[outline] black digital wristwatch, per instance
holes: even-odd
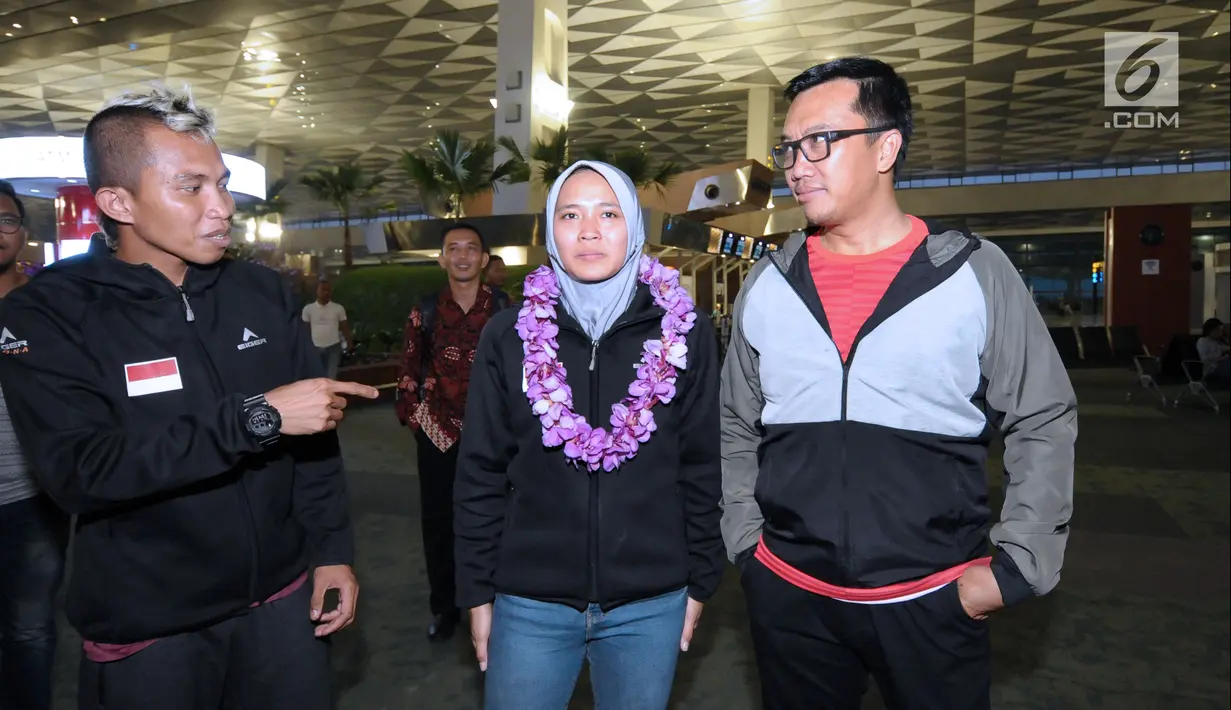
[[[258,395],[244,400],[243,405],[242,421],[245,429],[250,435],[257,439],[262,446],[269,446],[278,441],[280,437],[281,417],[277,410],[268,403],[264,395]]]

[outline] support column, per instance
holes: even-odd
[[[568,79],[567,0],[499,0],[499,20],[495,130],[495,137],[509,136],[526,154],[536,138],[545,142],[566,126],[573,103],[568,98]],[[511,185],[501,184],[493,196],[492,213],[496,215],[535,213],[545,208],[546,188],[538,183],[537,172],[532,165],[530,182]],[[495,159],[498,164],[509,157],[500,149]]]
[[[775,137],[776,123],[774,116],[775,107],[774,90],[769,87],[756,87],[749,89],[746,134],[746,159],[756,160],[771,168],[770,152],[776,141]]]
[[[254,160],[266,169],[266,187],[283,178],[285,173],[285,150],[277,146],[262,143],[258,143],[255,147],[255,153]]]
[[[1188,333],[1190,329],[1191,229],[1191,205],[1186,205],[1113,207],[1107,213],[1105,234],[1106,276],[1105,312],[1107,325],[1136,326],[1142,343],[1154,353],[1161,353],[1174,336]]]

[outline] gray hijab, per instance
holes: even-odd
[[[640,258],[645,240],[645,230],[636,188],[628,176],[618,169],[605,163],[590,161],[578,161],[564,171],[552,186],[546,202],[547,250],[560,287],[562,304],[570,315],[578,321],[592,340],[597,341],[615,322],[631,303],[636,291]],[[587,167],[597,172],[609,183],[617,198],[627,225],[628,240],[625,260],[619,272],[605,281],[593,283],[578,281],[568,274],[561,260],[554,234],[554,213],[560,190],[568,177],[581,167]]]

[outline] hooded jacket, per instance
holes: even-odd
[[[337,435],[284,438],[266,448],[245,430],[241,419],[243,399],[323,372],[294,299],[274,271],[246,262],[226,260],[205,268],[190,266],[182,289],[151,267],[126,264],[103,250],[55,263],[0,303],[0,378],[21,442],[44,489],[65,510],[78,515],[67,609],[70,622],[91,642],[126,644],[209,626],[275,594],[311,566],[352,563],[352,534]]]
[[[842,362],[811,276],[805,239],[798,235],[756,265],[740,290],[733,314],[733,332],[722,378],[723,530],[729,556],[739,563],[757,551],[758,540],[774,558],[807,577],[844,588],[880,588],[923,578],[982,557],[992,543],[991,567],[1007,605],[1050,591],[1059,580],[1072,506],[1076,405],[1074,391],[1038,310],[1011,262],[995,245],[968,234],[929,225],[931,232],[909,258],[855,338],[846,361]],[[1006,490],[999,522],[991,522],[985,464],[995,429],[1004,433]]]
[[[516,329],[518,309],[507,309],[494,316],[482,334],[474,362],[455,486],[455,527],[458,606],[467,609],[491,602],[497,593],[562,603],[583,611],[590,602],[607,609],[688,587],[689,596],[704,603],[717,590],[723,566],[720,521],[721,472],[719,459],[717,342],[710,322],[701,313],[686,338],[688,366],[679,373],[676,398],[652,409],[657,429],[633,458],[611,473],[591,473],[570,463],[560,448],[544,448],[540,421],[532,410],[524,389],[523,343]],[[593,426],[609,428],[612,406],[628,395],[646,341],[661,339],[664,311],[633,273],[630,304],[621,292],[575,289],[576,297],[628,304],[596,319],[612,323],[594,341],[563,301],[557,309],[559,359],[566,369],[576,411]],[[613,184],[628,222],[630,244],[644,233],[632,183],[625,189]],[[550,194],[546,213],[550,219],[566,171]],[[598,171],[610,184],[618,171],[600,165]],[[638,241],[629,256],[634,265],[640,250]]]

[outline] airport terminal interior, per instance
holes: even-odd
[[[398,425],[390,402],[403,324],[412,305],[444,281],[436,262],[443,228],[460,220],[478,226],[509,268],[508,291],[518,299],[525,274],[546,261],[543,175],[586,157],[622,166],[639,187],[648,252],[674,267],[725,345],[733,305],[752,266],[811,226],[770,154],[783,129],[785,83],[805,69],[838,57],[871,56],[891,64],[910,85],[915,129],[896,190],[904,212],[991,240],[1007,254],[1033,296],[1077,391],[1079,423],[1073,520],[1061,583],[1053,593],[993,617],[993,707],[999,710],[1226,710],[1231,702],[1231,407],[1227,390],[1205,383],[1194,345],[1208,318],[1231,319],[1231,3],[1213,0],[0,0],[0,175],[23,196],[28,241],[19,258],[28,274],[84,252],[99,218],[81,158],[81,131],[107,100],[153,81],[189,86],[197,102],[213,109],[236,200],[233,255],[275,268],[310,302],[317,280],[329,278],[356,331],[339,376],[381,388],[386,397],[352,410],[340,429],[357,531],[358,574],[363,588],[357,622],[333,641],[338,710],[478,709],[482,681],[464,632],[445,645],[429,643],[422,629],[429,618],[413,435]],[[744,599],[732,566],[678,669],[672,709],[747,710],[761,707]],[[74,708],[80,641],[61,618],[55,707]],[[1002,498],[1005,481],[998,443],[987,474],[993,512]],[[1130,92],[1134,62],[1149,50],[1149,85]],[[570,708],[593,708],[584,681]],[[885,707],[873,689],[863,707]]]

